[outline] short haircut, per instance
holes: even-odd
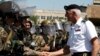
[[[77,14],[75,15],[81,16],[81,11],[78,9],[71,9],[71,11],[73,11]]]

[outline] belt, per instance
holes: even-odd
[[[91,56],[91,52],[76,52],[75,54],[74,52],[72,56]]]

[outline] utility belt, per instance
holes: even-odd
[[[75,54],[74,52],[72,56],[91,56],[91,52],[76,52]]]

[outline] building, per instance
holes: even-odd
[[[51,20],[54,19],[58,19],[64,21],[62,20],[66,20],[65,15],[65,10],[48,10],[40,9],[36,9],[33,11],[33,15],[38,17],[38,21],[40,21],[40,22],[44,20],[45,19]],[[83,17],[86,15],[85,10],[82,14]],[[83,7],[83,9],[84,9],[84,8]]]
[[[93,3],[95,5],[100,5],[100,0],[94,0]]]
[[[87,15],[87,19],[88,17],[93,23],[96,27],[97,33],[98,31],[98,35],[100,38],[100,0],[93,0],[93,4],[88,6],[87,7],[87,12],[86,10]]]
[[[34,9],[33,15],[38,17],[39,21],[41,21],[45,19],[51,20],[54,19],[65,19],[65,14],[64,16],[65,12],[62,10],[46,10],[40,9],[36,9],[35,11]]]

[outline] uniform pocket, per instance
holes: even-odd
[[[84,33],[82,31],[78,31],[74,33],[74,37],[79,40],[80,40],[84,39],[83,35],[84,37]]]

